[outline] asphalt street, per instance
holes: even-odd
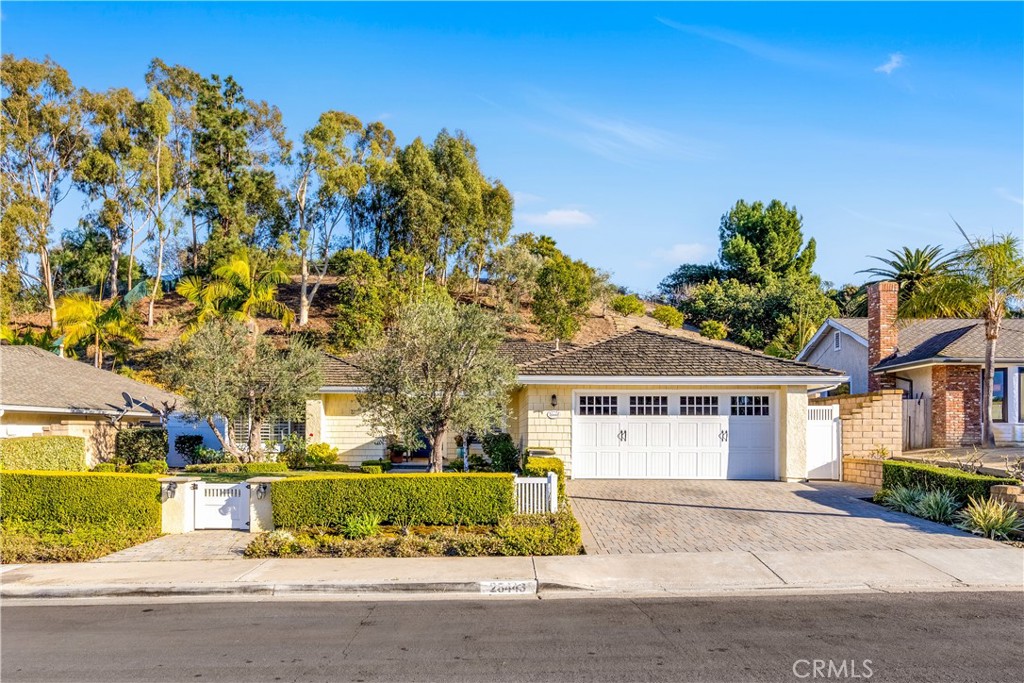
[[[1024,595],[1020,593],[941,593],[630,599],[419,600],[175,603],[4,606],[2,610],[2,680],[6,683],[25,681],[673,681],[804,681],[827,680],[920,681],[1020,681],[1024,672]]]

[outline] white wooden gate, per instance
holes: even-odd
[[[514,477],[514,488],[517,512],[521,514],[548,513],[558,512],[558,475],[550,471],[546,477]]]
[[[828,479],[837,480],[841,478],[841,454],[839,405],[808,406],[807,441],[807,467],[809,479]]]
[[[921,396],[917,398],[903,398],[902,403],[903,429],[903,451],[931,447],[931,399]]]
[[[233,485],[200,482],[195,485],[195,529],[229,529],[248,530],[250,523],[250,490],[248,484],[242,483]]]

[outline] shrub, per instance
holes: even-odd
[[[206,463],[204,464],[196,464],[185,466],[185,473],[236,473],[241,471],[241,463]]]
[[[159,535],[159,528],[130,528],[113,525],[80,524],[74,526],[58,523],[5,519],[0,526],[0,554],[6,563],[69,562],[86,562],[155,538]]]
[[[98,463],[91,471],[96,472],[117,472],[117,466],[114,462]]]
[[[553,472],[558,475],[558,492],[559,500],[566,500],[564,464],[563,461],[555,457],[529,457],[523,467],[523,476],[532,477],[546,477],[548,472]]]
[[[349,472],[358,471],[357,469],[353,468],[346,464],[339,464],[322,464],[317,467],[317,471],[332,472]]]
[[[269,474],[287,472],[288,468],[285,462],[251,462],[240,465],[238,471],[249,474]]]
[[[628,295],[620,295],[611,300],[611,308],[622,316],[637,315],[643,315],[645,312],[645,306],[638,296],[634,294]]]
[[[298,434],[290,434],[282,441],[282,448],[277,461],[283,461],[287,465],[289,469],[297,470],[306,467],[307,453],[307,446],[304,437]]]
[[[558,513],[550,514],[519,515],[496,527],[495,534],[503,540],[502,555],[579,555],[582,547],[581,530],[579,524],[567,506],[563,506]]]
[[[368,460],[361,462],[361,466],[376,466],[381,468],[382,472],[386,472],[392,469],[392,463],[387,459],[381,459],[379,460]]]
[[[123,459],[127,464],[132,465],[136,463],[166,460],[168,452],[168,437],[166,429],[160,428],[127,427],[116,432],[115,440],[115,452],[117,457]]]
[[[346,518],[354,515],[374,513],[380,515],[382,521],[404,525],[417,524],[493,524],[514,511],[512,476],[507,474],[439,474],[381,475],[330,475],[298,477],[273,483],[271,496],[274,523],[276,527],[299,528],[313,526],[340,528]]]
[[[204,446],[199,446],[195,451],[193,464],[214,464],[228,462],[231,458],[221,450],[209,448]]]
[[[38,437],[20,437],[0,439],[0,470],[31,470],[82,471],[87,469],[85,439],[81,437],[63,436],[42,436]]]
[[[992,539],[1008,539],[1012,536],[1024,532],[1024,519],[1021,519],[1017,510],[1001,502],[991,498],[983,499],[977,499],[971,497],[966,507],[957,514],[959,521],[957,526],[972,533],[982,535]]]
[[[130,471],[139,474],[164,474],[168,471],[168,467],[166,461],[145,461],[135,463],[130,466]]]
[[[728,329],[724,323],[714,320],[708,320],[701,324],[700,329],[701,335],[709,339],[718,340],[722,340],[726,338],[728,333]]]
[[[323,465],[335,464],[338,458],[339,453],[337,449],[326,443],[316,443],[307,447],[306,452],[306,465],[314,469]]]
[[[883,505],[891,509],[908,514],[917,514],[917,508],[925,493],[923,489],[916,487],[895,486],[889,489],[887,495],[883,499]]]
[[[499,472],[514,472],[520,469],[520,452],[509,433],[490,433],[483,436],[482,441],[482,448],[484,453],[490,461],[492,469]]]
[[[361,465],[359,470],[363,473],[368,474],[382,474],[383,470],[380,466],[376,465]]]
[[[202,435],[186,434],[176,436],[174,443],[176,452],[184,458],[187,464],[194,464],[199,462],[198,455],[199,450],[203,445],[204,441]]]
[[[13,519],[63,524],[72,527],[79,524],[111,525],[132,528],[155,529],[158,534],[161,527],[160,485],[156,477],[136,474],[69,472],[56,473],[42,472],[5,472],[0,479],[0,509],[4,520]]]
[[[938,490],[925,492],[918,502],[915,512],[919,517],[942,523],[950,523],[961,504],[955,496],[946,490]]]
[[[995,485],[1017,484],[1016,480],[964,472],[954,469],[925,464],[891,460],[887,460],[882,463],[883,477],[882,488],[893,489],[898,486],[919,488],[927,491],[943,489],[948,491],[963,505],[972,497],[981,501],[989,496],[989,489]]]
[[[651,315],[654,319],[660,322],[667,328],[681,328],[685,322],[685,318],[684,314],[673,306],[665,305],[656,306]]]
[[[364,514],[354,515],[346,518],[341,527],[342,535],[349,539],[361,539],[376,535],[379,531],[381,521],[381,517],[375,513],[362,513]]]

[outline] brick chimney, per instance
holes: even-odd
[[[869,370],[881,361],[891,356],[897,351],[898,343],[897,313],[899,284],[893,280],[870,284],[867,288],[868,306],[868,362]],[[883,389],[895,388],[895,378],[869,372],[868,391],[873,392]]]

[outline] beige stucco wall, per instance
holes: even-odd
[[[807,478],[807,419],[808,397],[805,387],[784,387],[779,393],[779,424],[778,434],[779,442],[778,455],[779,459],[778,470],[783,481],[797,481]]]
[[[365,460],[383,457],[385,450],[384,441],[373,433],[363,419],[357,396],[357,394],[322,394],[319,400],[308,401],[306,413],[306,433],[308,443],[325,442],[338,449],[340,453],[338,463],[356,465]]]
[[[117,430],[106,416],[88,416],[77,414],[15,412],[7,410],[0,417],[0,438],[11,437],[44,436],[70,436],[81,437],[85,439],[87,462],[90,467],[114,456],[114,441]],[[139,418],[124,416],[119,423],[120,427],[134,426],[143,421]]]

